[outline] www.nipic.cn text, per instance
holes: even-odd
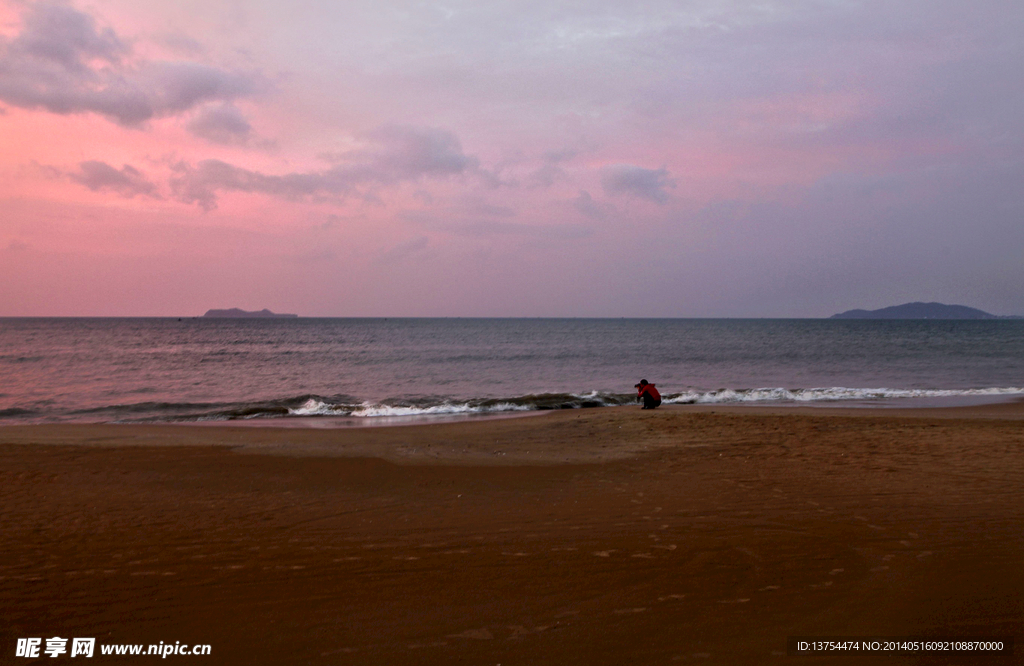
[[[97,652],[101,655],[118,655],[157,656],[164,658],[171,656],[203,656],[211,654],[211,646],[207,644],[187,645],[180,642],[151,644],[101,644],[97,647],[96,638],[64,638],[56,636],[50,638],[18,638],[15,653],[15,657],[34,658],[45,656],[53,658],[61,656],[92,658]]]

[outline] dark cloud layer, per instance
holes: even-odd
[[[177,114],[205,102],[230,100],[254,94],[264,85],[256,75],[229,71],[194,62],[131,62],[131,49],[109,28],[99,29],[91,16],[56,2],[38,2],[28,6],[22,31],[12,39],[0,39],[0,101],[23,108],[40,108],[59,114],[96,112],[124,126],[137,126],[152,118]]]
[[[228,191],[261,193],[288,199],[315,197],[336,198],[358,193],[364,186],[387,185],[429,177],[445,177],[478,171],[479,164],[476,158],[464,154],[456,136],[449,132],[431,128],[388,127],[375,130],[367,135],[368,147],[331,156],[338,163],[327,170],[270,175],[232,165],[219,160],[204,160],[193,166],[185,163],[176,165],[177,174],[171,181],[172,191],[180,201],[197,204],[205,210],[216,208],[217,193]]]

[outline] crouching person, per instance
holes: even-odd
[[[637,398],[637,402],[643,402],[643,409],[653,409],[659,406],[662,402],[660,394],[653,383],[649,383],[646,379],[642,379],[635,387],[638,391]]]

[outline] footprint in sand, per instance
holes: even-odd
[[[492,633],[486,628],[469,630],[456,634],[448,635],[449,638],[462,638],[480,640],[488,640],[493,639]]]
[[[521,625],[509,625],[508,627],[512,632],[508,639],[515,639],[532,634],[541,633],[551,627],[549,626],[539,626],[529,629]]]

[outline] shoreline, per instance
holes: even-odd
[[[89,447],[224,447],[237,452],[290,456],[366,457],[411,464],[427,461],[455,464],[483,464],[524,462],[557,464],[623,458],[655,448],[670,448],[679,442],[651,428],[655,426],[676,433],[690,420],[716,416],[733,429],[746,420],[841,419],[845,421],[940,420],[1024,421],[1024,398],[977,405],[909,408],[829,407],[814,405],[664,405],[653,411],[630,405],[585,409],[512,412],[453,419],[414,419],[404,423],[334,426],[332,417],[296,418],[292,424],[268,424],[260,420],[159,423],[85,423],[0,425],[0,445],[59,445]],[[609,443],[598,448],[569,445],[580,437],[572,429],[583,424],[595,432],[603,430]],[[462,451],[456,441],[469,442]]]
[[[166,425],[41,425],[0,427],[0,599],[7,621],[0,629],[0,650],[12,650],[20,637],[95,636],[98,643],[209,643],[215,663],[332,664],[650,664],[672,662],[762,664],[785,659],[787,636],[1024,636],[1024,402],[903,411],[701,405],[546,412],[533,417],[375,428],[170,427]],[[803,657],[807,664],[849,662],[846,655]],[[954,663],[994,663],[991,657],[957,656]],[[906,663],[906,657],[875,657],[871,663]]]
[[[180,426],[257,428],[336,429],[385,428],[534,417],[552,413],[599,409],[628,409],[637,407],[634,403],[581,408],[536,409],[472,412],[430,413],[390,416],[336,416],[324,415],[233,418],[170,421],[67,421],[33,422],[0,421],[0,429],[16,427],[101,426]],[[698,411],[769,413],[804,413],[842,414],[850,411],[872,413],[924,414],[935,415],[954,413],[966,416],[986,414],[992,416],[1004,413],[1011,414],[1015,410],[1000,405],[1024,404],[1024,396],[1017,394],[1001,395],[900,398],[887,401],[866,399],[860,400],[783,401],[702,403],[664,403],[659,409],[690,409]]]

